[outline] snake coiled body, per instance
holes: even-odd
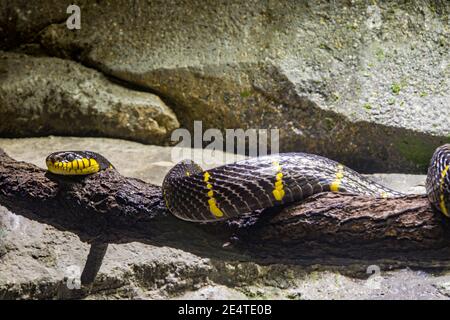
[[[297,202],[319,192],[341,192],[378,197],[397,197],[403,194],[372,181],[353,170],[332,160],[320,156],[303,153],[285,153],[249,159],[225,165],[206,171],[192,161],[186,160],[174,166],[165,177],[162,188],[164,200],[169,211],[178,218],[189,221],[200,222],[219,221],[261,209]],[[449,216],[450,202],[450,145],[445,145],[437,149],[431,160],[426,184],[428,197],[432,205],[444,214]],[[86,151],[67,151],[52,153],[46,160],[49,171],[56,174],[78,175],[95,173],[100,170],[113,169],[112,165],[103,157],[97,153]]]
[[[450,143],[437,148],[433,156],[428,171],[426,183],[426,188],[429,201],[437,209],[448,217],[450,216]]]
[[[164,198],[169,209],[175,216],[184,220],[195,221],[213,221],[231,218],[240,214],[266,208],[299,201],[317,193],[328,191],[339,192],[346,192],[377,197],[389,197],[401,195],[393,190],[371,181],[354,171],[334,161],[320,156],[302,153],[288,153],[249,159],[221,166],[204,172],[198,165],[190,161],[185,161],[172,168],[166,176],[163,183]]]

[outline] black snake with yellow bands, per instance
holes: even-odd
[[[113,169],[114,168],[108,160],[99,154],[91,151],[61,151],[50,154],[46,159],[46,164],[49,171],[55,174],[62,175],[83,175],[95,173],[101,170],[104,170],[109,168]]]
[[[247,159],[204,171],[201,167],[189,160],[182,161],[171,169],[165,177],[162,188],[164,200],[169,211],[180,219],[197,222],[208,222],[226,219],[257,210],[300,201],[314,194],[322,192],[341,192],[378,197],[392,197],[404,195],[370,180],[345,166],[334,161],[320,156],[303,153],[286,153]],[[447,144],[437,149],[430,163],[426,185],[428,197],[433,206],[449,217],[450,203],[450,145]],[[99,154],[88,151],[66,151],[53,153],[47,157],[46,162],[49,171],[55,174],[70,175],[78,175],[91,174],[102,170],[114,168],[109,161]]]

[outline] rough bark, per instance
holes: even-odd
[[[414,264],[447,265],[450,255],[448,223],[444,217],[432,209],[425,196],[417,195],[391,199],[377,199],[353,195],[325,193],[316,195],[299,204],[283,208],[275,208],[250,214],[230,221],[208,224],[191,223],[179,220],[166,211],[159,187],[133,178],[124,177],[117,171],[109,170],[85,177],[64,177],[56,176],[31,164],[14,160],[0,149],[0,203],[15,213],[77,234],[81,240],[91,243],[121,243],[134,241],[175,247],[208,257],[266,262],[312,264],[326,260],[330,263],[344,263],[355,259],[395,261],[407,261]]]

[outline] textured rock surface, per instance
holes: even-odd
[[[193,1],[136,1],[131,5],[128,1],[80,2],[82,30],[67,30],[64,18],[67,1],[44,0],[37,10],[17,0],[4,5],[1,10],[0,25],[6,34],[5,47],[13,47],[27,41],[41,44],[49,54],[77,60],[110,75],[151,90],[167,101],[174,110],[182,126],[192,129],[193,121],[201,119],[205,128],[281,128],[281,150],[309,151],[329,156],[360,170],[374,172],[383,170],[424,173],[433,148],[449,139],[449,19],[450,6],[447,1],[425,1],[369,3],[365,1],[317,1],[308,3],[295,1],[227,1],[207,5]]]
[[[17,0],[19,1],[4,1],[0,2],[0,49],[11,48],[28,41],[33,41],[40,31],[51,23],[58,23],[67,20],[66,8],[73,2],[69,0],[50,0],[40,1],[39,5],[29,1]],[[77,1],[78,4],[85,1]]]
[[[192,130],[193,120],[203,120],[203,128],[281,128],[281,150],[309,151],[329,156],[357,169],[374,172],[383,171],[424,172],[435,146],[450,140],[449,74],[449,3],[445,1],[372,2],[362,1],[223,1],[209,5],[194,1],[77,1],[82,10],[82,30],[70,31],[64,26],[68,1],[44,0],[37,4],[21,0],[0,2],[0,48],[29,54],[0,53],[0,135],[65,134],[110,136],[161,144],[169,141],[168,134],[179,124]],[[334,298],[449,298],[450,279],[444,272],[437,275],[406,269],[397,271],[383,264],[380,277],[367,279],[366,269],[374,262],[366,261],[350,266],[317,266],[263,265],[210,259],[173,248],[131,243],[110,246],[90,298],[274,298],[289,299]],[[0,207],[0,298],[39,298],[72,297],[72,291],[68,289],[84,264],[88,247],[72,234],[15,215]],[[123,174],[159,183],[172,165],[170,148],[147,146],[119,140],[52,137],[39,139],[0,140],[0,146],[14,157],[44,166],[43,160],[49,152],[64,149],[94,149],[106,155]],[[423,192],[423,176],[397,175],[377,175],[373,177],[399,190],[415,193]],[[125,81],[114,84],[100,73]],[[158,94],[176,115],[158,98],[146,91]]]
[[[183,127],[192,128],[194,120],[202,119],[204,128],[281,128],[281,150],[303,150],[326,155],[364,171],[399,170],[405,172],[424,171],[434,147],[449,139],[449,45],[448,2],[416,1],[399,4],[395,2],[369,4],[365,1],[335,2],[315,1],[307,4],[298,2],[234,1],[208,5],[187,1],[136,2],[131,6],[125,1],[112,1],[82,5],[82,29],[76,32],[68,30],[64,23],[49,25],[40,35],[39,42],[52,54],[75,59],[122,79],[151,89],[171,104]]]
[[[158,97],[150,93],[128,89],[112,82],[99,72],[85,67],[73,61],[47,57],[36,57],[6,52],[0,53],[0,131],[1,136],[22,136],[55,134],[88,135],[95,135],[124,138],[158,144],[164,143],[172,130],[179,126],[175,114]]]
[[[388,266],[382,266],[380,277],[367,278],[366,270],[373,262],[367,261],[345,267],[312,265],[308,267],[285,265],[258,265],[250,262],[226,261],[207,258],[169,247],[160,247],[138,243],[110,245],[89,299],[146,298],[178,298],[197,299],[238,298],[314,299],[377,298],[437,298],[448,298],[450,278],[442,272],[439,276],[407,269],[394,271]],[[52,227],[12,214],[2,207],[0,211],[0,298],[72,298],[72,291],[67,288],[75,283],[73,279],[81,271],[89,248],[71,233],[59,231]],[[108,157],[122,173],[160,184],[163,176],[172,165],[171,156],[172,148],[142,145],[137,143],[118,140],[95,138],[70,138],[50,137],[25,139],[0,139],[0,147],[17,159],[32,162],[44,168],[44,158],[49,152],[64,149],[90,149],[98,151]],[[392,175],[379,175],[375,178],[386,182],[400,190],[422,192],[424,176]]]

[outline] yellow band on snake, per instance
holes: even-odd
[[[95,173],[108,168],[113,168],[113,167],[106,158],[94,152],[86,151],[63,151],[61,152],[56,152],[49,155],[46,160],[46,164],[49,172],[59,175],[86,175]]]

